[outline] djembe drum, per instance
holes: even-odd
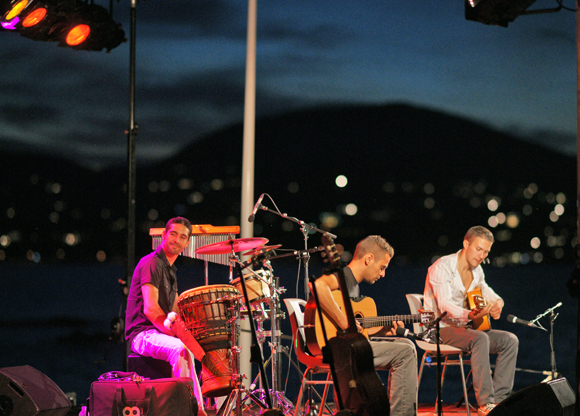
[[[178,297],[178,305],[181,317],[187,328],[202,347],[206,353],[202,363],[202,394],[206,397],[217,397],[229,394],[233,388],[231,351],[233,335],[233,322],[237,317],[238,301],[241,296],[240,292],[230,285],[209,285],[187,290]]]

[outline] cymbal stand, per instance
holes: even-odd
[[[240,370],[239,355],[241,349],[236,346],[237,340],[237,324],[234,320],[232,338],[235,342],[232,346],[232,360],[231,364],[236,373],[231,376],[235,387],[230,394],[219,410],[216,416],[229,416],[234,409],[235,411],[234,416],[242,416],[242,396],[244,393],[263,409],[271,409],[270,416],[277,414],[273,407],[268,388],[265,389],[265,393],[266,404],[244,387],[242,381],[245,375],[239,374]],[[250,362],[258,364],[262,375],[264,373],[263,360],[261,349],[257,344],[257,337],[246,285],[245,280],[242,273],[241,262],[232,248],[232,253],[231,262],[235,263],[240,279],[243,291],[243,295],[248,312],[252,337],[251,355]],[[261,379],[265,386],[269,386],[264,374]]]
[[[262,266],[268,270],[268,281],[265,280],[252,271],[253,274],[268,285],[270,295],[265,303],[270,305],[269,315],[271,324],[270,331],[265,331],[261,325],[262,321],[258,319],[258,324],[259,330],[256,331],[258,342],[262,345],[265,341],[266,337],[270,335],[271,341],[269,344],[271,350],[271,354],[267,361],[263,364],[265,368],[271,362],[272,380],[272,384],[271,395],[274,408],[279,408],[284,414],[291,413],[294,408],[292,402],[285,398],[285,393],[281,387],[281,371],[279,357],[281,351],[284,351],[281,341],[280,319],[284,319],[285,315],[280,309],[280,295],[286,292],[286,289],[280,288],[278,278],[274,276],[273,270],[267,256],[260,256],[252,262],[256,265],[262,260]],[[252,384],[251,389],[256,386],[257,379],[262,375],[258,375]],[[261,394],[264,395],[263,386],[260,386]],[[263,310],[263,316],[268,316],[267,311]],[[252,392],[257,393],[257,389]]]

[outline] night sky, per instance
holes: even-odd
[[[556,13],[520,16],[506,28],[465,20],[463,1],[343,1],[322,2],[269,0],[258,3],[257,90],[256,117],[333,104],[408,103],[466,117],[541,142],[572,156],[576,150],[576,72],[575,13],[565,10]],[[148,1],[137,3],[136,95],[137,163],[161,160],[194,140],[243,120],[247,16],[247,3],[239,0],[183,1]],[[1,32],[0,77],[0,150],[24,147],[64,156],[94,168],[125,162],[127,149],[125,133],[129,123],[129,41],[109,52],[74,51],[48,42],[36,42],[13,33]],[[121,22],[129,37],[130,2],[114,3],[114,20]],[[556,0],[538,0],[530,9],[556,8]],[[573,1],[566,1],[565,7],[574,7]]]

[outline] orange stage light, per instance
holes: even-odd
[[[41,22],[45,17],[47,13],[47,9],[42,7],[40,7],[31,12],[22,22],[22,26],[25,27],[31,27]]]
[[[74,27],[70,30],[66,36],[66,43],[71,46],[75,46],[80,44],[86,40],[89,35],[91,30],[89,26],[85,24],[81,24]]]

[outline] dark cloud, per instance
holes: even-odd
[[[20,124],[29,123],[33,120],[41,118],[52,118],[58,116],[58,111],[53,107],[49,105],[44,105],[26,104],[21,106],[16,104],[5,104],[0,107],[0,117],[7,122],[14,124]]]

